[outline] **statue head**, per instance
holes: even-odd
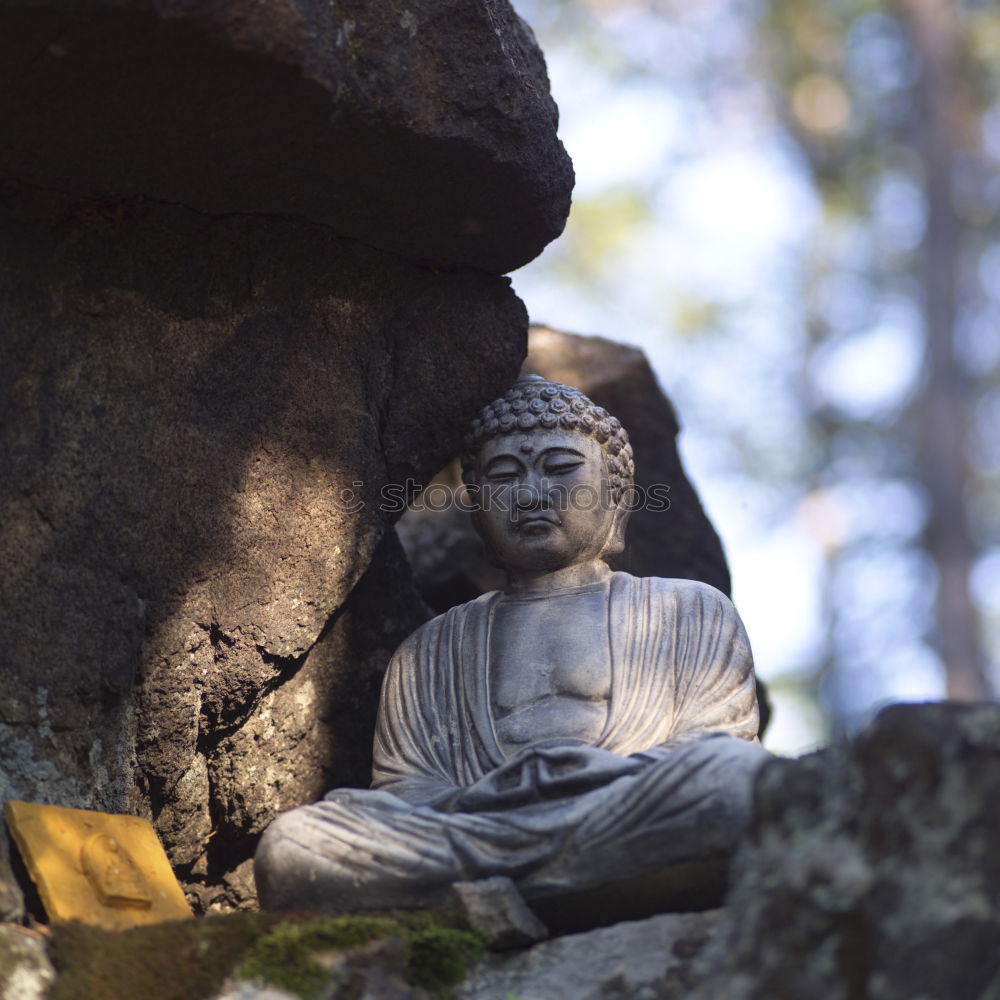
[[[634,477],[632,450],[622,424],[577,389],[530,374],[522,377],[504,396],[485,407],[471,425],[462,455],[463,479],[476,501],[474,523],[495,562],[508,568],[549,570],[612,555],[622,550]]]

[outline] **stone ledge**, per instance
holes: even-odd
[[[722,919],[723,910],[712,910],[698,913],[664,914],[641,921],[627,922],[542,943],[528,950],[506,955],[494,955],[480,961],[455,993],[460,1000],[508,1000],[512,995],[521,1000],[552,1000],[562,997],[578,1000],[681,1000],[691,985],[691,959],[705,946]]]

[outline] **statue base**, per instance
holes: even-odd
[[[528,906],[553,934],[575,933],[625,921],[639,920],[663,913],[702,911],[721,907],[727,886],[728,858],[721,857],[673,865],[661,870],[585,889],[537,897],[525,897]]]

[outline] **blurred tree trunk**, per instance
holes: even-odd
[[[970,576],[977,550],[967,530],[965,494],[969,479],[967,445],[972,387],[958,362],[954,346],[964,228],[955,207],[954,182],[958,155],[973,142],[970,125],[977,115],[966,79],[967,62],[955,0],[893,0],[921,68],[915,91],[915,139],[922,162],[927,225],[921,249],[920,267],[924,298],[925,348],[923,385],[913,407],[917,434],[917,472],[932,502],[924,544],[938,571],[935,644],[945,666],[948,697],[964,700],[986,699],[991,694],[978,635],[978,618],[970,591]]]

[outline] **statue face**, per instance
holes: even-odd
[[[553,571],[599,558],[613,543],[618,512],[611,495],[603,452],[597,441],[574,431],[540,429],[500,435],[484,443],[476,459],[475,477],[478,488],[478,509],[473,515],[474,523],[496,562],[510,571]]]

